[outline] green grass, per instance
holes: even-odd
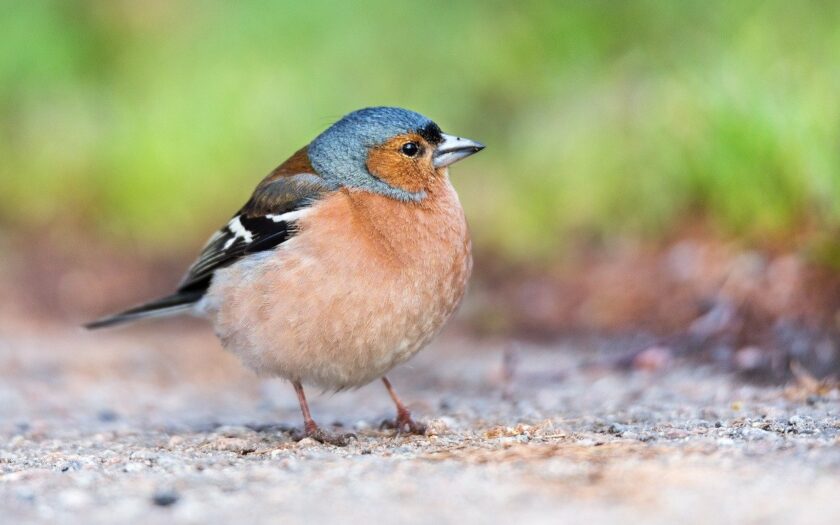
[[[447,130],[484,141],[489,149],[452,170],[479,243],[520,259],[553,252],[569,232],[658,236],[696,213],[709,217],[724,233],[749,237],[786,235],[805,224],[832,231],[840,224],[840,6],[832,2],[579,1],[575,2],[373,2],[341,6],[322,0],[299,3],[200,1],[98,2],[33,0],[0,4],[0,223],[6,230],[85,229],[118,243],[132,238],[150,250],[176,250],[188,237],[190,250],[245,200],[256,181],[340,115],[364,105],[402,105],[432,116]]]

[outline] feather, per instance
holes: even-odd
[[[117,325],[144,318],[161,317],[187,312],[192,308],[193,304],[201,298],[204,292],[177,292],[177,293],[146,303],[119,313],[104,317],[84,325],[85,329],[98,329]]]
[[[295,235],[294,223],[306,214],[307,208],[332,189],[323,179],[314,174],[304,147],[270,174],[260,183],[247,203],[219,230],[212,235],[181,281],[175,293],[116,314],[104,317],[85,325],[88,329],[103,328],[150,317],[174,315],[187,312],[202,298],[209,286],[216,271],[252,254],[274,248]]]
[[[294,234],[293,223],[304,215],[307,208],[329,189],[323,182],[319,183],[317,177],[309,173],[278,177],[260,184],[252,197],[238,213],[208,241],[195,263],[190,268],[178,287],[179,291],[194,290],[200,285],[208,286],[213,272],[231,264],[240,258],[249,254],[276,247]]]

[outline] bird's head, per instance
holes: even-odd
[[[447,166],[483,149],[484,145],[471,140],[443,133],[437,124],[416,112],[394,107],[371,107],[350,113],[334,124],[315,139],[308,147],[309,160],[319,175],[334,185],[368,190],[403,201],[419,201],[426,197],[427,190],[436,179],[446,176]]]

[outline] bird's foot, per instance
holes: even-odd
[[[411,416],[409,410],[404,412],[399,412],[397,416],[396,420],[386,420],[381,423],[380,428],[386,429],[395,429],[397,434],[404,434],[425,435],[427,428],[425,424],[414,421]]]
[[[305,438],[310,438],[321,443],[342,447],[347,446],[351,439],[358,439],[355,433],[335,433],[326,431],[317,426],[311,426],[307,425],[304,432],[297,431],[292,436],[295,441],[299,441]]]

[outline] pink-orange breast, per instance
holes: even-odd
[[[329,390],[365,385],[412,356],[434,336],[454,312],[463,295],[472,265],[468,230],[458,198],[447,178],[443,177],[422,203],[404,203],[371,193],[344,189],[317,203],[298,223],[299,233],[276,250],[252,256],[218,272],[208,293],[208,310],[223,344],[257,371],[321,386]]]

